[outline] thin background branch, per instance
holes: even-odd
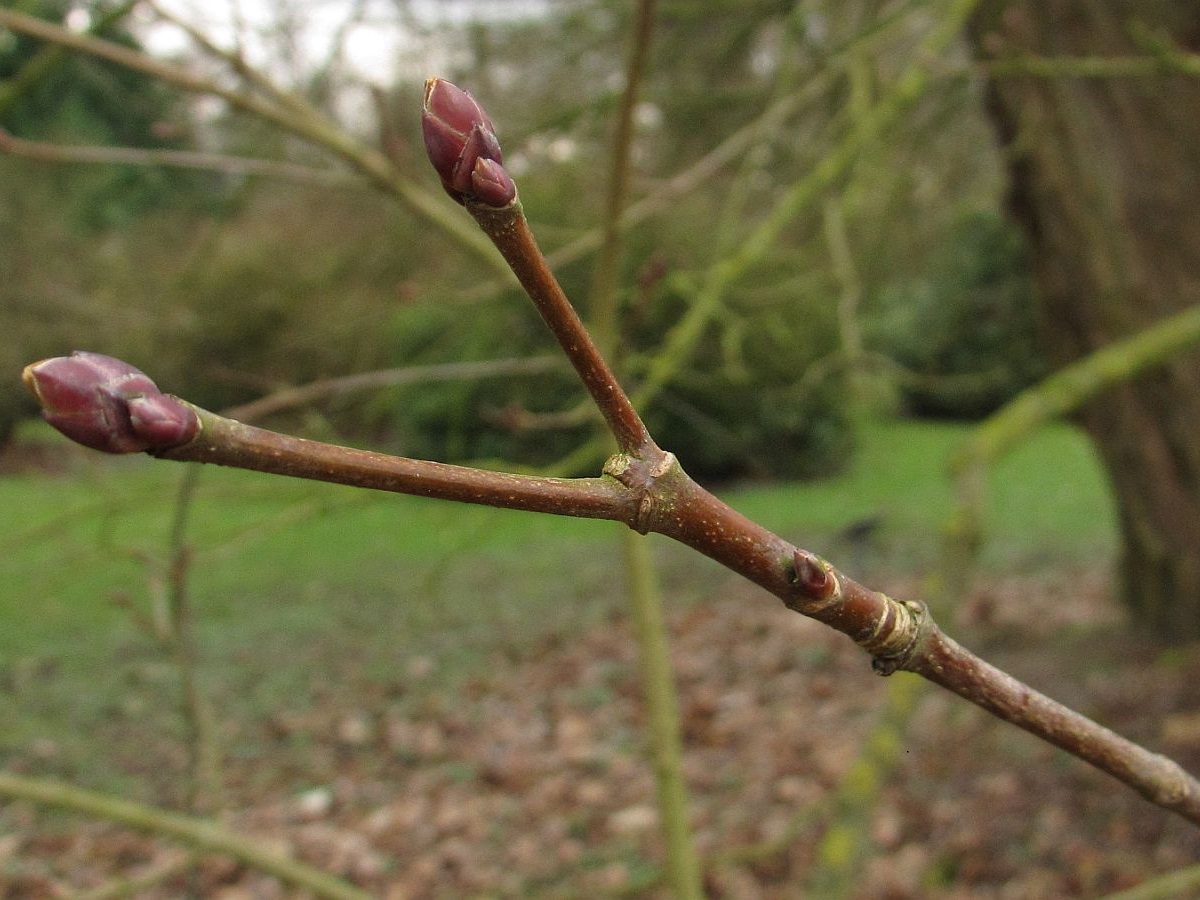
[[[116,822],[137,829],[172,838],[194,848],[227,856],[319,897],[335,900],[370,900],[369,894],[303,863],[268,850],[252,839],[233,834],[214,822],[162,811],[133,802],[46,779],[33,779],[0,770],[0,794]]]
[[[367,187],[366,182],[350,173],[334,169],[321,169],[301,164],[195,151],[126,147],[74,146],[20,139],[0,127],[0,152],[45,163],[159,166],[211,171],[230,175],[249,176],[262,176],[325,187],[363,189]]]
[[[504,278],[511,279],[511,274],[489,245],[435,194],[417,186],[401,175],[382,152],[365,147],[336,125],[315,111],[310,112],[290,102],[283,105],[277,100],[226,87],[218,82],[120,45],[83,34],[78,34],[38,18],[0,8],[0,26],[82,53],[98,57],[137,71],[186,91],[216,96],[235,107],[324,148],[349,164],[378,188],[401,201],[410,211],[446,232],[455,241],[475,253]]]

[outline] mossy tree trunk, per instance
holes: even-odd
[[[1045,72],[1021,75],[1016,61],[987,85],[988,107],[1009,157],[1012,212],[1028,234],[1040,289],[1042,326],[1050,348],[1060,364],[1076,359],[1200,301],[1200,78],[1167,72],[1121,77],[1068,77]],[[1085,406],[1078,417],[1098,448],[1115,490],[1123,541],[1120,586],[1134,615],[1150,632],[1169,640],[1200,639],[1200,355],[1187,354]],[[970,28],[977,56],[987,62],[1013,57],[1124,57],[1150,55],[1148,35],[1170,66],[1169,53],[1200,51],[1200,4],[1185,0],[984,0]]]

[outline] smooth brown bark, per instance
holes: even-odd
[[[1029,237],[1040,291],[1042,324],[1051,351],[1060,363],[1072,361],[1200,301],[1200,79],[1183,74],[1095,78],[1056,76],[1051,66],[1037,75],[1008,75],[991,80],[988,89],[989,110],[1009,154],[1012,211]],[[1078,418],[1095,442],[1115,489],[1123,542],[1119,586],[1138,623],[1167,641],[1200,638],[1200,356],[1188,353],[1084,406]],[[1009,57],[1070,58],[1163,55],[1168,71],[1170,52],[1195,52],[1200,45],[1200,7],[1192,0],[985,0],[970,29],[978,54],[987,61]]]
[[[621,521],[640,532],[658,532],[682,542],[774,593],[790,608],[845,633],[871,655],[874,669],[885,676],[901,669],[914,672],[1113,775],[1154,802],[1200,825],[1200,783],[1174,762],[1137,745],[1043,695],[973,655],[941,632],[921,602],[897,600],[852,581],[824,560],[782,539],[734,510],[690,479],[672,456],[649,443],[646,458],[620,453],[610,458],[602,478],[559,479],[488,472],[328,445],[254,428],[189,406],[203,423],[199,434],[188,443],[155,452],[164,458],[204,462],[382,490],[549,513]]]

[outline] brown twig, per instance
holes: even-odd
[[[502,207],[468,201],[467,208],[507,261],[572,364],[609,426],[620,450],[634,455],[653,454],[657,449],[638,414],[552,273],[532,234],[518,201]]]
[[[787,542],[733,510],[689,478],[669,453],[652,466],[622,453],[610,460],[607,479],[557,479],[503,474],[396,458],[285,437],[202,413],[203,429],[196,441],[159,455],[446,499],[574,516],[619,520],[642,532],[659,532],[680,541],[769,590],[794,610],[812,617],[850,636],[873,656],[876,670],[885,675],[901,669],[914,672],[1111,774],[1156,803],[1200,825],[1200,783],[1172,761],[1135,744],[1041,694],[980,659],[943,634],[919,603],[897,600],[855,583],[823,560]]]
[[[713,559],[781,598],[790,609],[818,620],[849,636],[871,655],[876,672],[912,671],[1114,776],[1156,803],[1200,825],[1200,783],[1174,762],[1125,739],[989,665],[943,634],[920,602],[897,600],[853,581],[824,560],[788,542],[729,507],[686,475],[673,456],[650,444],[654,453],[618,453],[610,459],[601,478],[564,479],[508,474],[402,458],[309,441],[255,428],[211,414],[162,393],[131,366],[88,356],[102,380],[98,383],[82,380],[80,364],[71,359],[48,360],[27,368],[26,377],[51,417],[66,434],[77,428],[81,436],[113,452],[148,451],[162,458],[204,462],[361,487],[515,509],[623,522],[638,531],[662,533]],[[134,393],[123,392],[122,384],[138,375]],[[95,439],[101,426],[111,430],[105,441]],[[577,317],[560,324],[566,332]]]
[[[202,428],[196,439],[184,445],[159,451],[155,454],[168,459],[195,461],[347,485],[476,504],[586,518],[614,519],[632,524],[636,521],[636,506],[621,485],[606,477],[570,479],[496,472],[421,460],[415,460],[306,440],[254,427],[189,406],[198,416]]]
[[[687,476],[672,454],[658,448],[547,266],[525,220],[487,117],[465,92],[454,94],[431,81],[426,90],[426,144],[447,190],[469,210],[522,282],[610,426],[619,447],[599,478],[559,479],[515,475],[399,458],[288,437],[215,416],[145,386],[142,373],[114,361],[49,360],[27,368],[26,377],[57,427],[94,447],[115,452],[148,451],[164,458],[207,462],[350,485],[509,508],[620,521],[643,533],[654,531],[672,537],[768,590],[791,608],[849,636],[872,656],[874,669],[884,676],[900,670],[912,671],[1111,774],[1156,803],[1200,825],[1200,783],[1172,761],[1135,744],[1037,692],[970,653],[940,631],[923,603],[897,600],[858,584],[812,553],[795,546],[730,508]],[[716,271],[710,290],[716,296],[756,257],[788,218],[849,162],[854,150],[899,115],[923,88],[929,74],[917,66],[902,78],[892,101],[875,110],[850,141],[788,195],[762,228]],[[955,0],[930,45],[948,40],[974,2]],[[100,386],[81,380],[86,369],[94,370]]]

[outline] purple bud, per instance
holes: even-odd
[[[42,407],[44,419],[66,436],[86,447],[112,453],[125,453],[168,449],[191,441],[200,429],[199,418],[191,407],[174,397],[162,393],[151,379],[138,369],[118,359],[100,354],[78,351],[69,356],[48,359],[26,366],[23,379]]]
[[[818,557],[806,550],[795,549],[794,556],[793,583],[808,597],[815,600],[826,600],[838,589],[838,585],[828,566]]]
[[[128,399],[128,409],[134,432],[150,444],[151,448],[160,450],[182,445],[192,440],[199,430],[199,421],[194,411],[173,396],[160,394],[137,396]]]
[[[490,206],[503,207],[512,202],[516,196],[516,187],[512,179],[502,165],[494,160],[481,158],[477,160],[471,174],[471,192],[480,201]]]
[[[448,194],[460,204],[473,199],[492,206],[505,206],[515,198],[516,190],[511,178],[502,166],[502,154],[492,122],[482,108],[469,93],[442,79],[432,78],[427,80],[422,114],[422,130],[427,153]],[[481,161],[488,165],[479,185],[475,178]]]

